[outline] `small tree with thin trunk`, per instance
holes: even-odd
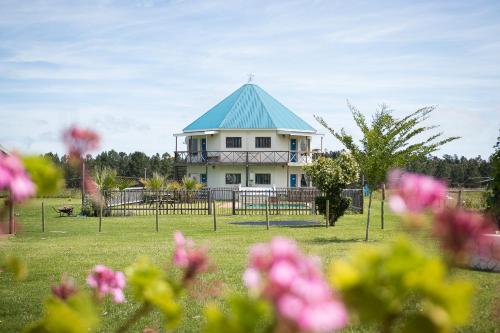
[[[451,141],[458,139],[459,137],[440,138],[443,133],[436,133],[420,141],[418,136],[438,127],[436,126],[423,126],[422,122],[428,119],[435,107],[424,107],[400,119],[394,117],[390,109],[385,105],[381,105],[373,117],[370,125],[366,120],[365,116],[355,107],[347,103],[357,126],[361,131],[363,136],[359,144],[355,143],[354,138],[342,129],[338,132],[331,128],[321,117],[315,116],[316,120],[341,142],[356,160],[369,187],[369,196],[368,211],[365,240],[368,240],[373,190],[383,184],[388,171],[392,168],[405,166],[410,161],[425,156],[435,151],[441,146]]]

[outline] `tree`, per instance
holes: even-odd
[[[304,167],[304,170],[317,188],[325,194],[324,197],[319,197],[315,200],[321,214],[326,212],[326,200],[329,200],[329,219],[328,223],[333,227],[336,221],[345,213],[350,204],[350,199],[341,196],[343,190],[349,184],[358,179],[359,169],[358,165],[351,154],[343,152],[335,159],[321,157],[313,162],[312,164]]]
[[[422,122],[428,119],[435,107],[424,107],[400,119],[394,117],[391,110],[385,105],[381,105],[373,117],[370,125],[366,120],[365,116],[355,107],[347,103],[356,124],[361,131],[363,135],[359,145],[354,142],[354,138],[342,129],[338,132],[333,129],[319,116],[315,116],[316,120],[344,145],[358,163],[362,174],[369,187],[369,196],[368,211],[365,240],[368,240],[372,198],[373,189],[377,188],[383,184],[388,171],[392,168],[405,166],[411,161],[430,154],[446,143],[457,139],[460,137],[452,137],[440,139],[443,133],[433,134],[421,141],[416,141],[418,136],[438,127],[436,126],[423,126]]]
[[[495,151],[490,158],[492,171],[492,183],[491,181],[492,194],[488,201],[488,206],[490,213],[496,217],[497,225],[500,229],[500,134],[494,147]]]

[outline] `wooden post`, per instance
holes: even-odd
[[[462,189],[460,188],[458,192],[457,205],[457,207],[461,207],[462,205]]]
[[[269,197],[266,197],[266,207],[265,211],[266,223],[266,227],[268,231],[269,229]]]
[[[11,194],[8,202],[9,216],[9,234],[13,234],[15,233],[14,214],[13,208],[14,204],[12,199],[12,195]]]
[[[208,215],[211,215],[212,213],[212,198],[211,191],[209,188],[207,196],[208,202]]]
[[[213,215],[213,225],[214,231],[217,231],[217,227],[216,214],[217,216],[216,211],[216,205],[215,201],[212,201],[213,209],[212,211]]]
[[[45,230],[45,223],[44,208],[44,201],[42,201],[42,215],[41,213],[42,219],[42,232],[46,231]]]
[[[385,183],[383,183],[382,186],[382,193],[381,210],[381,229],[384,229],[384,211],[385,193]]]
[[[102,230],[102,216],[103,206],[103,202],[100,202],[99,217],[99,232],[103,231]]]
[[[155,224],[156,232],[159,232],[159,221],[158,217],[159,203],[160,197],[158,193],[157,194],[155,212]]]
[[[372,192],[370,189],[369,196],[368,212],[367,221],[365,237],[365,241],[368,241],[369,237],[369,232],[370,218],[371,212],[372,196]]]
[[[329,223],[330,214],[329,209],[329,199],[327,199],[326,202],[325,212],[326,218],[326,226],[328,229]]]
[[[82,207],[84,206],[85,190],[85,163],[86,162],[82,161],[82,168],[81,185],[81,194],[82,198],[81,201]]]
[[[232,192],[232,215],[236,215],[236,192],[234,189]]]

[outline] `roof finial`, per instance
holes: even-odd
[[[255,76],[253,73],[249,73],[248,75],[248,79],[247,84],[248,84],[252,83]]]

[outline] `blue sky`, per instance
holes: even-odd
[[[437,155],[452,154],[487,157],[492,153],[500,125],[500,1],[406,1],[153,1],[1,1],[0,26],[0,144],[24,152],[64,151],[59,139],[61,130],[72,123],[94,128],[103,136],[102,148],[121,151],[170,152],[174,150],[176,140],[171,136],[247,81],[248,73],[255,73],[254,82],[317,128],[312,114],[322,115],[335,129],[343,128],[359,136],[346,104],[346,99],[370,116],[382,102],[391,105],[396,115],[403,115],[423,106],[437,105],[429,124],[439,124],[446,135],[464,137],[442,148]],[[340,149],[339,143],[327,134],[324,145],[330,149]]]

